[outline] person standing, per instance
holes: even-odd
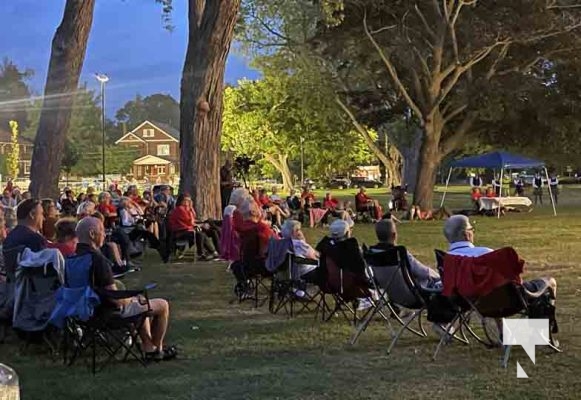
[[[533,186],[534,202],[535,206],[539,201],[542,206],[543,202],[542,197],[543,193],[543,189],[542,188],[543,184],[541,176],[537,173],[533,179]]]
[[[492,181],[491,183],[493,188],[496,195],[496,197],[500,197],[501,193],[501,187],[502,185],[500,179],[497,177],[495,177]]]
[[[514,180],[515,190],[515,196],[523,197],[524,195],[524,181],[522,180],[523,179],[519,177]]]
[[[470,178],[470,184],[471,188],[476,188],[474,187],[480,188],[483,186],[483,182],[481,178],[478,174],[476,174]]]
[[[550,179],[549,182],[550,190],[553,197],[554,203],[556,206],[558,203],[558,199],[559,191],[558,184],[559,186],[559,181],[556,175],[552,174]]]
[[[233,189],[233,185],[232,168],[231,163],[228,158],[223,165],[220,170],[220,177],[221,203],[222,207],[221,210],[223,211],[226,207],[228,205],[229,199]]]

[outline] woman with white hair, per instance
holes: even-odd
[[[239,208],[243,201],[250,196],[247,189],[243,188],[236,188],[230,195],[228,205],[224,208],[223,215],[222,228],[220,234],[220,254],[221,258],[231,261],[237,261],[239,258],[239,252],[240,240],[237,232],[234,226],[241,226],[243,222],[243,218],[238,208]]]
[[[288,219],[290,220],[286,220],[282,226],[281,233],[283,239],[292,239],[294,254],[298,257],[310,259],[318,259],[319,255],[317,251],[311,246],[307,243],[299,221]]]

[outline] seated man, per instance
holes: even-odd
[[[485,247],[478,247],[473,245],[474,237],[474,229],[467,216],[461,215],[454,215],[447,220],[444,226],[444,234],[449,244],[449,250],[447,254],[471,257],[477,257],[492,252],[492,249]],[[528,281],[523,281],[523,285],[529,292],[536,292],[543,289],[547,286],[551,288],[555,297],[556,295],[557,284],[555,279],[551,277],[545,277]]]
[[[17,207],[16,213],[17,221],[17,225],[7,236],[3,244],[3,251],[6,270],[9,276],[15,273],[18,254],[12,250],[22,246],[28,248],[34,252],[38,252],[47,248],[47,241],[40,232],[42,228],[44,217],[43,209],[40,201],[35,199],[29,199],[21,202]]]
[[[103,223],[99,219],[92,217],[87,217],[78,222],[76,231],[78,243],[76,251],[77,255],[91,254],[94,283],[94,288],[104,290],[118,290],[114,282],[110,263],[99,250],[103,246],[105,239],[105,231]],[[151,308],[150,316],[145,321],[140,331],[141,345],[146,357],[151,360],[168,360],[174,358],[177,354],[176,349],[172,347],[164,347],[163,343],[167,330],[169,315],[169,303],[163,299],[150,299],[149,304]],[[147,305],[142,305],[137,297],[129,299],[116,300],[114,304],[110,302],[102,305],[118,308],[122,317],[129,318],[147,311]]]
[[[383,213],[378,201],[373,199],[367,195],[365,187],[361,186],[358,193],[355,197],[356,209],[357,212],[369,212],[372,220],[380,220]]]
[[[441,280],[438,272],[433,269],[426,266],[419,261],[408,251],[408,259],[412,276],[419,285],[424,288],[434,289],[441,288]],[[375,230],[378,241],[376,245],[370,247],[371,252],[378,252],[388,250],[397,245],[397,230],[396,225],[392,219],[383,219],[375,224]]]

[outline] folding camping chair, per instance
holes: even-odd
[[[364,258],[366,262],[367,273],[371,280],[374,290],[377,295],[377,299],[373,303],[373,307],[362,319],[356,328],[351,340],[351,344],[354,345],[360,336],[367,328],[375,316],[379,314],[387,326],[393,339],[395,335],[392,325],[390,321],[390,317],[395,318],[401,325],[405,324],[392,304],[388,295],[388,290],[396,276],[397,270],[400,264],[399,253],[395,247],[393,249],[382,251],[377,251],[369,250],[364,245]],[[408,326],[409,331],[420,336],[424,336],[422,333]]]
[[[512,345],[503,345],[502,334],[502,329],[498,322],[502,319],[512,317],[549,318],[549,331],[546,338],[547,344],[554,352],[561,352],[558,342],[553,335],[558,329],[555,317],[555,308],[553,304],[554,297],[551,288],[547,285],[536,292],[531,292],[522,284],[510,281],[493,288],[488,294],[470,298],[456,293],[458,299],[469,307],[469,311],[460,314],[456,317],[462,322],[462,326],[470,328],[466,316],[472,314],[477,316],[484,332],[484,336],[480,337],[469,329],[470,333],[481,343],[488,347],[503,347],[502,367],[507,367]],[[442,344],[442,339],[433,355],[434,360]],[[444,254],[440,252],[436,254],[442,262]],[[499,250],[516,253],[513,248]]]
[[[58,333],[49,323],[50,316],[56,304],[56,293],[61,285],[59,275],[63,273],[62,269],[63,262],[62,256],[57,249],[46,249],[36,253],[26,248],[17,255],[15,276],[12,322],[12,326],[19,338],[23,339],[25,348],[31,344],[47,344],[52,355],[58,353]],[[40,261],[45,259],[61,260],[44,264]]]
[[[403,320],[399,319],[402,325],[398,332],[394,336],[388,348],[387,353],[389,354],[405,330],[407,330],[421,337],[428,336],[422,324],[422,313],[427,310],[431,298],[440,291],[426,289],[417,284],[411,275],[407,251],[404,246],[394,246],[390,254],[376,255],[368,255],[369,259],[372,264],[392,264],[390,265],[376,265],[373,269],[374,277],[379,283],[379,287],[381,290],[383,301],[387,300],[393,304],[412,310],[411,314]],[[418,329],[410,328],[410,324],[417,320],[418,324]]]
[[[254,307],[257,308],[270,299],[271,288],[267,286],[265,279],[271,277],[272,274],[265,269],[265,261],[260,254],[260,244],[257,230],[249,230],[240,235],[240,261],[233,262],[230,266],[230,270],[235,276],[237,280],[234,290],[239,303],[248,300],[254,301]],[[269,294],[260,298],[260,289],[265,291]]]
[[[273,273],[271,283],[271,291],[269,303],[269,311],[275,315],[283,308],[291,318],[306,310],[310,310],[311,305],[317,305],[316,298],[320,295],[320,291],[311,296],[307,286],[308,282],[302,278],[302,276],[318,268],[319,264],[318,260],[312,260],[296,256],[293,251],[291,239],[284,239],[279,241],[271,240],[269,244],[269,248],[267,262],[267,268]],[[271,260],[274,254],[280,253],[276,247],[280,247],[280,251],[286,251],[283,263],[274,269],[269,267],[277,264],[277,260]],[[296,312],[295,308],[298,302],[301,306]]]
[[[122,361],[126,361],[130,356],[136,360],[142,365],[146,366],[145,358],[141,350],[137,345],[138,334],[151,310],[147,291],[156,286],[151,284],[140,290],[111,291],[95,289],[91,253],[66,259],[64,283],[59,291],[57,299],[57,305],[51,317],[51,324],[64,329],[63,352],[64,362],[70,366],[86,351],[91,351],[91,369],[94,375],[97,371],[97,349],[102,350],[107,357],[98,370],[102,370],[108,363],[115,359],[121,351],[125,351]],[[112,301],[142,296],[142,304],[147,306],[147,311],[128,318],[122,318],[119,311],[111,307]],[[73,350],[70,357],[69,350]]]
[[[338,241],[331,238],[325,237],[316,248],[320,251],[320,262],[321,268],[314,282],[320,287],[321,297],[316,309],[316,318],[320,310],[323,321],[329,321],[335,314],[340,313],[350,322],[356,324],[358,320],[356,305],[360,298],[371,299],[370,289],[371,285],[365,273],[365,263],[363,259],[356,239],[352,238]],[[332,309],[325,296],[330,295],[335,303]],[[348,315],[352,315],[352,320]]]

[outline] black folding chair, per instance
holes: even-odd
[[[284,264],[273,274],[271,284],[271,292],[269,304],[270,313],[277,314],[280,310],[284,310],[291,318],[299,314],[304,311],[310,311],[315,309],[317,304],[317,299],[320,295],[320,290],[313,294],[309,293],[310,288],[307,281],[302,278],[307,269],[315,269],[319,267],[319,261],[298,257],[293,253],[288,253],[285,260]],[[299,306],[298,310],[295,309],[298,304]]]
[[[70,366],[82,355],[87,351],[91,351],[91,369],[94,374],[102,369],[123,352],[122,361],[126,361],[130,357],[138,361],[141,365],[146,366],[144,354],[137,345],[139,332],[151,311],[148,295],[148,290],[153,289],[157,285],[151,284],[140,290],[111,291],[94,288],[93,279],[92,257],[90,254],[68,258],[65,264],[65,279],[60,300],[66,299],[67,292],[72,293],[83,293],[89,288],[93,288],[100,299],[101,305],[95,308],[93,315],[83,317],[66,312],[70,304],[63,304],[64,315],[63,359],[66,364]],[[120,300],[129,299],[139,297],[140,304],[144,306],[144,311],[129,317],[123,317],[120,310],[115,308],[111,305]],[[97,370],[97,357],[102,351],[106,357]]]
[[[373,260],[369,254],[370,262],[380,264],[392,264],[390,265],[383,265],[374,269],[374,278],[380,282],[380,287],[382,290],[382,297],[393,304],[403,307],[412,311],[410,315],[401,320],[402,326],[393,338],[388,348],[387,353],[389,354],[405,330],[407,330],[421,337],[428,336],[422,324],[422,313],[427,310],[430,299],[437,291],[429,290],[423,288],[417,284],[411,275],[407,251],[404,246],[394,246],[388,258],[385,254],[380,257],[387,257],[383,262]],[[417,320],[418,324],[418,329],[410,328],[410,324]]]
[[[328,321],[336,314],[342,314],[348,322],[356,324],[358,320],[357,309],[358,300],[363,298],[371,300],[371,295],[370,291],[371,285],[365,273],[365,262],[362,257],[357,240],[353,238],[338,240],[326,237],[316,246],[320,253],[321,267],[317,274],[316,283],[319,287],[321,292],[321,297],[316,309],[316,318],[321,311],[322,321]],[[327,300],[326,295],[332,296],[334,302],[334,308]]]

